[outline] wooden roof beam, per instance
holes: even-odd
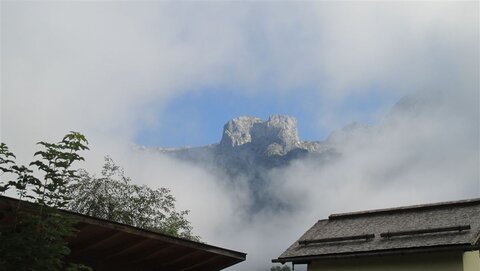
[[[75,254],[82,254],[87,251],[90,250],[100,247],[117,238],[122,235],[123,235],[123,233],[118,231],[112,231],[100,236],[97,237],[93,240],[99,240],[97,241],[89,240],[84,247],[78,248],[77,246],[74,250]]]

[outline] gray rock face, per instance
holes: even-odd
[[[262,151],[272,155],[284,155],[296,148],[301,148],[301,143],[299,139],[297,128],[297,120],[293,117],[281,115],[272,115],[267,121],[263,121],[259,118],[242,116],[229,121],[224,125],[224,129],[222,139],[220,143],[220,148],[235,148],[250,143],[251,146],[255,146],[254,149]]]
[[[284,155],[293,149],[300,147],[300,142],[297,129],[297,122],[295,118],[287,116],[277,115],[273,115],[265,122],[257,123],[253,125],[251,131],[252,143],[261,146],[266,146],[266,149],[275,149],[280,151],[279,154]]]
[[[236,147],[242,145],[246,143],[251,142],[252,138],[251,137],[250,131],[254,125],[262,122],[262,120],[256,117],[240,116],[242,117],[235,118],[227,122],[224,126],[223,135],[220,144],[223,147]]]
[[[272,115],[265,121],[257,117],[245,116],[241,116],[228,121],[224,126],[221,142],[202,147],[170,148],[158,148],[158,151],[169,154],[187,153],[191,152],[196,153],[200,153],[204,150],[213,151],[219,154],[235,155],[235,153],[248,151],[258,155],[264,155],[269,156],[273,155],[284,156],[288,155],[290,152],[302,150],[311,153],[320,152],[324,151],[327,145],[318,141],[303,141],[299,138],[297,126],[297,121],[294,117],[283,115]]]

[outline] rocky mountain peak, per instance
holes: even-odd
[[[294,117],[283,115],[271,115],[267,121],[264,121],[258,118],[244,116],[233,119],[227,122],[224,127],[223,136],[221,142],[221,146],[236,147],[248,143],[250,143],[261,148],[267,148],[267,151],[277,153],[284,153],[300,145],[300,141],[297,128],[297,122]]]
[[[222,138],[220,144],[221,146],[225,146],[234,147],[242,145],[246,143],[251,142],[251,136],[250,131],[254,124],[263,122],[260,118],[248,116],[241,116],[228,121],[224,126]]]
[[[337,156],[335,149],[318,141],[304,141],[299,138],[296,118],[284,115],[272,115],[266,120],[250,116],[242,116],[229,120],[224,126],[221,142],[201,147],[174,149],[160,149],[161,153],[186,161],[200,165],[219,173],[222,179],[227,174],[233,182],[245,182],[252,192],[252,212],[256,212],[267,206],[274,206],[278,209],[284,202],[275,200],[271,202],[269,194],[270,175],[265,173],[272,169],[284,167],[294,160],[305,158],[318,159],[322,162],[327,162]]]
[[[277,144],[283,147],[287,151],[299,145],[300,140],[299,139],[297,127],[297,120],[293,117],[282,115],[272,115],[268,120],[264,122],[258,123],[252,126],[251,132],[252,142],[263,145]]]

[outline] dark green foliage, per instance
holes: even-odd
[[[282,266],[278,265],[276,266],[272,266],[270,270],[271,271],[291,271],[291,269],[288,265],[284,265]]]
[[[130,178],[125,176],[123,169],[116,165],[111,158],[106,157],[102,172],[100,177],[96,177],[83,170],[78,171],[80,178],[70,184],[68,189],[70,197],[75,198],[71,202],[68,207],[72,211],[96,217],[114,221],[170,235],[198,241],[200,237],[192,235],[192,227],[189,222],[185,217],[189,211],[183,211],[177,212],[175,209],[175,199],[167,188],[152,189],[144,185],[141,186],[133,184]]]
[[[72,164],[83,159],[77,152],[88,149],[85,137],[79,133],[71,132],[64,137],[61,142],[55,143],[38,142],[44,148],[33,155],[39,158],[27,166],[17,165],[13,154],[4,143],[0,143],[0,172],[8,181],[0,183],[0,192],[2,193],[9,189],[14,188],[20,199],[32,201],[37,205],[27,206],[21,206],[21,201],[10,210],[2,213],[0,217],[3,221],[0,228],[0,270],[62,270],[66,267],[62,259],[70,253],[67,243],[66,238],[74,234],[74,220],[58,213],[56,209],[68,205],[69,199],[66,195],[67,181],[77,179],[76,170],[71,169]],[[89,270],[80,265],[69,265],[70,270]],[[38,168],[38,172],[34,173],[30,167]]]
[[[44,212],[44,215],[39,215],[38,213],[22,212],[23,211],[11,212],[5,215],[15,215],[15,224],[2,226],[1,230],[0,257],[0,270],[61,270],[63,263],[62,258],[71,253],[64,238],[73,234],[73,221],[53,212]]]

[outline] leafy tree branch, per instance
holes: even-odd
[[[90,174],[84,170],[79,170],[79,178],[69,184],[67,191],[68,191],[68,196],[75,199],[67,206],[70,210],[87,215],[114,221],[170,235],[198,241],[199,237],[192,234],[192,227],[190,223],[186,218],[188,211],[176,211],[175,206],[175,199],[168,188],[163,188],[153,189],[147,186],[134,184],[130,178],[125,175],[124,170],[120,167],[109,157],[105,157],[105,163],[99,177]]]
[[[2,211],[0,227],[0,270],[61,270],[65,268],[72,270],[90,270],[82,265],[68,265],[63,262],[63,258],[71,252],[65,238],[74,234],[74,222],[71,218],[58,213],[57,209],[66,206],[70,199],[66,195],[66,187],[68,180],[74,180],[78,177],[75,169],[70,168],[74,162],[84,160],[77,152],[88,149],[88,142],[82,134],[75,132],[70,132],[58,143],[38,142],[43,149],[33,155],[39,159],[30,163],[29,166],[17,165],[15,156],[4,143],[0,143],[0,166],[1,176],[8,180],[0,182],[0,190],[2,194],[9,189],[14,188],[20,199],[24,199],[35,202],[37,208],[21,208],[22,201],[18,201],[16,208]],[[39,174],[34,174],[32,167],[37,168]]]

